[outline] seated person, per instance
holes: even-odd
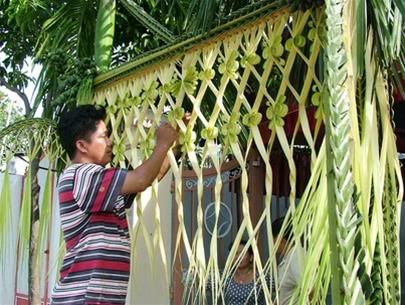
[[[295,290],[298,285],[304,270],[305,251],[300,244],[293,244],[291,237],[291,226],[288,224],[281,237],[280,234],[285,218],[279,218],[272,223],[272,230],[275,240],[280,239],[279,246],[276,251],[282,258],[278,266],[279,301],[279,305],[298,304],[296,299],[292,304],[290,302],[294,295]]]
[[[262,290],[261,284],[258,285],[254,282],[259,278],[259,274],[254,270],[253,257],[253,251],[251,247],[249,247],[233,274],[233,276],[226,279],[225,284],[224,293],[225,305],[237,305],[241,304],[252,305],[265,305],[266,303],[263,288]],[[239,258],[243,250],[247,243],[245,240],[241,240],[235,255],[235,261]],[[270,277],[266,275],[266,282],[271,292],[271,284]]]
[[[219,304],[230,305],[266,305],[266,299],[262,288],[262,284],[258,281],[260,277],[258,273],[254,268],[253,259],[253,251],[250,246],[242,258],[240,257],[247,243],[245,240],[241,240],[236,251],[234,258],[234,263],[238,260],[238,264],[235,268],[237,269],[232,269],[228,277],[223,281],[222,292],[217,297],[223,301]],[[187,278],[183,278],[183,282],[190,285],[193,280],[194,282],[194,277],[193,273],[188,273]],[[208,281],[206,288],[211,293],[214,288],[211,280]],[[265,278],[268,289],[271,291],[271,282],[270,277],[266,275]],[[231,249],[232,243],[229,248]]]

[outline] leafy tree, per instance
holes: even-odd
[[[16,103],[15,101],[11,101],[4,92],[0,91],[0,129],[2,129],[14,122],[23,118],[23,108]]]
[[[26,6],[20,6],[18,1],[9,1],[5,0],[0,2],[0,51],[2,58],[0,62],[0,86],[3,86],[18,95],[24,105],[24,110],[23,115],[27,118],[34,117],[42,98],[37,97],[32,105],[25,91],[29,82],[35,82],[24,68],[30,59],[34,58],[36,42],[41,32],[42,24],[49,18],[53,11],[53,4],[58,2],[47,1],[47,3],[42,3],[35,1],[28,1]],[[32,262],[33,255],[37,247],[39,210],[39,186],[37,176],[41,152],[40,150],[31,162],[31,207],[30,212],[32,216],[28,225],[30,234],[29,241],[30,246],[29,265],[29,299],[30,303],[38,304],[40,299],[39,291],[38,270],[34,269]],[[4,105],[7,109],[11,101],[6,99]],[[28,141],[35,141],[35,139],[25,139]],[[29,19],[29,24],[25,21]]]
[[[49,12],[37,6],[27,7],[25,11],[19,11],[18,16],[15,10],[16,1],[0,1],[0,51],[2,58],[0,62],[0,85],[5,87],[18,95],[24,105],[24,113],[26,117],[33,117],[37,108],[29,103],[29,99],[23,90],[30,82],[35,82],[25,70],[24,70],[28,60],[34,57],[36,41],[41,30],[41,25],[49,16]],[[22,17],[30,19],[29,26],[24,23]]]

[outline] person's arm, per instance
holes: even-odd
[[[170,168],[170,161],[167,155],[165,159],[163,162],[158,175],[157,178],[158,181],[160,181],[166,174]],[[172,149],[177,161],[180,157],[180,153],[181,154],[179,145],[177,142],[174,148]],[[191,115],[190,113],[186,113],[182,120],[187,127],[189,121],[191,117]]]
[[[166,156],[164,160],[157,176],[157,180],[160,181],[165,176],[168,171],[170,167],[170,162],[168,157]]]
[[[163,162],[158,174],[157,179],[159,182],[164,177],[170,168],[170,161],[168,156],[167,155]],[[175,157],[177,161],[180,157],[180,156],[177,151],[180,149],[176,147],[174,147],[173,150]]]
[[[174,142],[177,138],[177,131],[167,123],[165,123],[158,128],[156,146],[150,158],[145,161],[137,168],[128,172],[121,188],[121,194],[131,194],[144,191],[145,189],[149,187],[162,171],[162,166],[165,167],[164,165],[167,153]],[[168,169],[168,165],[167,164],[166,173]]]

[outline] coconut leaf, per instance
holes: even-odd
[[[29,249],[30,245],[31,229],[31,223],[32,215],[31,210],[32,202],[31,197],[32,199],[31,170],[30,166],[24,181],[24,187],[23,196],[21,204],[21,210],[19,220],[19,249],[20,253],[19,257],[21,262],[28,258]]]
[[[97,68],[101,72],[105,72],[109,68],[111,61],[111,57],[114,37],[115,21],[116,8],[116,4],[115,0],[101,0],[99,3],[96,22],[95,37],[95,60]]]
[[[12,228],[11,223],[12,225],[11,219],[12,215],[11,214],[11,200],[10,183],[10,179],[8,171],[5,171],[3,175],[3,182],[1,191],[0,202],[0,207],[3,212],[0,215],[0,259],[1,263],[2,275],[6,274],[4,271],[5,267],[5,263],[8,255],[10,255],[8,250],[10,241],[8,237],[9,236],[9,232]],[[5,278],[1,280],[5,282]]]
[[[131,14],[142,24],[150,31],[160,39],[166,43],[170,43],[174,41],[175,37],[172,32],[165,27],[149,14],[138,4],[131,0],[121,0],[122,5],[127,9],[130,14]]]
[[[53,183],[53,173],[49,170],[48,170],[42,195],[42,201],[40,207],[39,227],[37,243],[33,259],[34,263],[39,265],[38,270],[43,270],[45,263],[43,253],[49,252],[49,240],[51,225],[51,218],[52,194],[53,194],[52,190],[54,186]],[[44,276],[47,277],[46,273]]]

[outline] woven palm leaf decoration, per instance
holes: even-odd
[[[18,196],[17,190],[10,188],[9,171],[5,170],[0,204],[3,210],[0,222],[0,246],[2,250],[0,254],[0,260],[2,268],[13,262],[9,260],[17,258],[16,262],[19,272],[26,270],[29,258],[37,271],[41,270],[41,274],[36,275],[43,284],[46,280],[47,274],[43,271],[45,262],[43,252],[48,251],[49,233],[51,228],[52,190],[55,186],[56,172],[52,170],[56,160],[62,160],[63,154],[56,135],[53,121],[45,119],[30,118],[15,123],[0,131],[0,142],[4,152],[1,156],[1,164],[7,164],[16,154],[25,160],[27,167],[23,182],[23,193],[21,197],[21,204],[17,210],[12,204],[12,196]],[[32,229],[31,224],[34,212],[32,197],[33,193],[32,184],[37,175],[32,172],[40,170],[38,161],[43,158],[47,158],[49,164],[45,180],[42,185],[41,198],[38,203],[37,212],[39,216],[38,229],[36,237],[36,245],[30,253],[30,245],[32,237]],[[18,224],[12,223],[12,214],[18,213]],[[10,253],[10,249],[18,249],[17,253]]]
[[[267,304],[278,303],[279,298],[276,254],[277,241],[271,237],[273,171],[270,161],[272,149],[277,142],[288,162],[290,191],[289,202],[296,202],[297,166],[294,161],[295,137],[302,132],[310,152],[311,176],[307,186],[297,205],[291,203],[286,218],[292,226],[294,244],[302,244],[306,251],[303,279],[295,291],[291,304],[325,304],[329,286],[332,285],[333,304],[365,304],[371,302],[382,304],[398,304],[399,296],[398,271],[398,215],[402,186],[389,107],[390,96],[384,70],[378,65],[372,45],[373,33],[368,34],[363,56],[365,71],[363,78],[355,74],[357,59],[350,25],[354,25],[356,8],[353,1],[326,1],[325,7],[302,11],[276,10],[270,5],[257,9],[256,16],[239,19],[239,25],[228,29],[224,26],[213,31],[210,35],[195,37],[168,48],[167,53],[157,51],[96,79],[95,104],[107,106],[115,148],[115,163],[123,165],[126,157],[134,167],[150,154],[153,147],[154,131],[163,118],[181,130],[182,164],[176,163],[173,153],[169,152],[175,185],[174,190],[179,226],[174,253],[183,251],[187,259],[183,298],[185,304],[217,303],[224,299],[224,288],[228,277],[232,276],[241,257],[235,257],[237,246],[232,246],[224,270],[219,269],[217,251],[218,218],[221,199],[221,166],[229,159],[237,160],[241,169],[242,219],[235,240],[248,236],[248,246],[253,248],[256,287],[262,287]],[[249,151],[254,145],[265,165],[264,211],[256,225],[252,224],[249,209],[247,160]],[[192,168],[198,177],[197,230],[192,241],[187,234],[184,219],[182,188],[182,171],[185,166]],[[203,169],[208,162],[216,169],[215,204],[216,223],[209,245],[203,243]],[[159,226],[160,220],[158,185],[154,184],[156,227],[152,238],[146,233],[140,208],[135,211],[139,219],[134,228],[133,243],[142,235],[146,240],[149,257],[155,257],[157,252],[165,266],[169,285],[171,267],[168,263],[166,247],[162,243]],[[294,104],[299,115],[292,136],[285,131],[285,119]],[[259,253],[258,232],[265,227],[269,257],[263,261]],[[265,121],[271,138],[264,143],[259,127]],[[191,120],[186,127],[181,120],[186,110],[191,112]],[[314,127],[310,123],[309,107],[316,107]],[[377,263],[381,272],[377,281],[373,282]],[[358,80],[363,80],[365,91],[359,91]],[[273,285],[266,283],[266,274],[273,278]],[[383,285],[382,293],[371,293]],[[277,75],[281,77],[278,83],[271,82]],[[207,285],[211,287],[211,295],[207,294]],[[203,249],[209,246],[209,257]],[[145,127],[146,119],[151,126]]]
[[[300,1],[292,1],[291,5],[283,7],[279,2],[260,1],[236,13],[216,28],[196,36],[185,36],[162,49],[156,50],[96,78],[92,103],[106,107],[113,143],[114,165],[136,167],[151,154],[154,146],[155,132],[161,121],[167,121],[180,130],[179,145],[182,156],[178,164],[172,150],[168,152],[173,178],[173,208],[177,213],[178,231],[174,233],[173,258],[162,236],[158,181],[151,186],[151,204],[154,209],[154,226],[152,236],[146,225],[140,195],[135,199],[131,232],[132,250],[141,241],[145,243],[152,270],[158,263],[164,266],[164,275],[168,290],[174,275],[173,260],[181,256],[184,270],[182,304],[222,304],[225,298],[225,286],[250,246],[253,251],[255,279],[253,292],[262,288],[266,304],[280,304],[276,250],[280,241],[273,238],[272,230],[273,184],[276,173],[271,163],[272,153],[278,148],[288,163],[289,206],[282,232],[289,224],[293,230],[291,247],[301,245],[305,250],[303,274],[289,304],[326,304],[329,289],[332,294],[332,304],[399,304],[399,205],[404,194],[390,109],[392,101],[387,64],[400,55],[400,39],[392,39],[393,43],[382,43],[381,34],[359,22],[368,5],[378,6],[374,2],[326,0],[324,6],[301,10]],[[62,157],[51,122],[32,119],[0,131],[0,141],[8,150],[1,157],[9,158],[16,152],[23,152],[31,161],[41,149],[51,161]],[[220,268],[218,254],[219,216],[223,184],[221,168],[232,159],[240,167],[241,221],[225,264]],[[256,223],[251,220],[251,203],[249,197],[249,154],[254,147],[264,164],[263,212]],[[183,172],[185,168],[193,170],[197,178],[196,231],[190,236],[186,224]],[[209,242],[204,241],[204,169],[209,166],[215,170],[214,205],[215,222]],[[299,136],[309,153],[311,175],[304,191],[297,197],[297,165],[294,157]],[[30,217],[30,177],[28,173],[19,226],[22,252],[27,253]],[[384,11],[390,12],[377,18],[382,23],[394,23],[393,37],[400,37],[402,6],[387,0]],[[0,216],[0,250],[7,244],[7,215],[10,193],[6,176],[0,199],[0,206],[5,213]],[[140,275],[134,272],[137,260],[136,251],[132,251],[131,285],[127,299],[127,304],[134,304],[137,296],[132,293]],[[41,236],[49,230],[48,195],[44,197]],[[236,255],[238,243],[243,239],[249,240],[241,255]],[[292,111],[297,114],[291,132],[286,121]],[[186,126],[182,120],[186,111],[191,112],[191,120]],[[44,191],[49,194],[50,181]]]

